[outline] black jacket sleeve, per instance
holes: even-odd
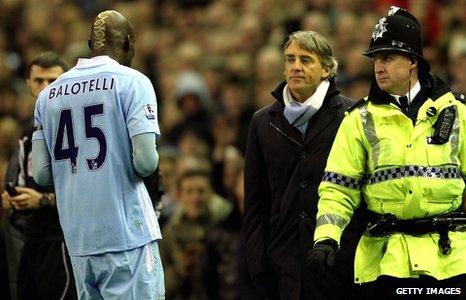
[[[19,163],[18,152],[19,151],[18,147],[16,147],[10,159],[8,164],[7,169],[5,176],[5,181],[8,182],[13,182],[15,186],[18,182],[19,167]]]

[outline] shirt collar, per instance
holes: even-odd
[[[417,80],[415,84],[408,93],[403,96],[406,96],[409,104],[414,98],[415,98],[421,89],[421,86],[419,80]],[[399,98],[401,97],[400,95],[390,94],[399,104]]]
[[[119,65],[119,63],[113,59],[106,55],[101,55],[103,56],[95,56],[91,58],[79,58],[77,63],[75,67],[79,69],[84,68],[88,68],[106,64],[112,64]]]

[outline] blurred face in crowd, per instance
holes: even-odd
[[[200,136],[196,132],[188,131],[183,132],[178,142],[178,147],[183,155],[206,156],[208,155],[209,147],[206,141]]]
[[[57,79],[60,75],[64,73],[64,71],[61,66],[54,66],[49,68],[45,68],[34,64],[31,68],[29,77],[27,80],[27,85],[29,88],[32,95],[37,98],[40,92],[51,83]]]
[[[388,93],[402,96],[408,92],[410,79],[411,81],[411,88],[417,79],[417,62],[412,62],[411,59],[406,56],[392,52],[381,52],[373,55],[375,78],[380,89]]]
[[[211,195],[211,188],[209,180],[207,177],[199,175],[196,175],[187,177],[181,179],[180,186],[179,196],[180,202],[184,209],[187,215],[191,219],[196,219],[203,214],[204,214],[207,209],[207,202]]]
[[[183,113],[190,117],[198,115],[201,110],[202,110],[200,101],[199,96],[191,93],[183,96],[181,100],[181,106]]]
[[[176,163],[175,159],[166,158],[160,157],[159,162],[159,173],[162,183],[163,186],[166,192],[172,192],[175,188],[176,190]]]
[[[244,170],[242,170],[238,175],[234,193],[238,202],[238,205],[241,213],[243,214],[244,212],[244,197],[245,199],[244,190]]]
[[[323,66],[318,56],[314,52],[310,52],[300,47],[298,43],[293,42],[284,50],[285,62],[285,72],[284,70],[285,79],[292,94],[295,99],[300,102],[303,102],[309,98],[315,91],[318,86],[325,78],[329,76],[330,72],[329,68]]]

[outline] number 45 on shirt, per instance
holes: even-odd
[[[73,122],[72,109],[65,109],[60,112],[59,118],[58,129],[53,149],[55,161],[70,159],[71,171],[74,175],[77,171],[77,160],[79,148],[76,146]],[[95,138],[99,144],[99,151],[94,158],[87,158],[85,159],[87,167],[91,171],[97,171],[104,164],[107,153],[107,142],[104,132],[98,127],[92,125],[92,118],[95,116],[102,115],[104,106],[102,103],[83,107],[83,111],[85,124],[85,138]],[[67,148],[64,147],[65,132],[66,134],[67,143]]]

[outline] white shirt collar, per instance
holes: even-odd
[[[76,63],[76,68],[86,68],[107,64],[114,64],[118,65],[119,63],[110,57],[106,55],[102,55],[100,56],[96,56],[89,58],[79,58],[77,64]]]
[[[408,103],[411,103],[412,99],[414,99],[421,89],[420,83],[418,79],[415,84],[408,93],[403,96],[406,96],[408,100]],[[399,98],[402,96],[398,95],[390,94],[399,104]]]
[[[311,106],[317,110],[322,106],[323,102],[328,90],[330,83],[328,80],[323,80],[316,89],[313,95],[310,96],[307,100],[302,103],[294,99],[289,88],[287,83],[285,86],[283,92],[283,97],[285,106],[305,106],[303,105]]]

